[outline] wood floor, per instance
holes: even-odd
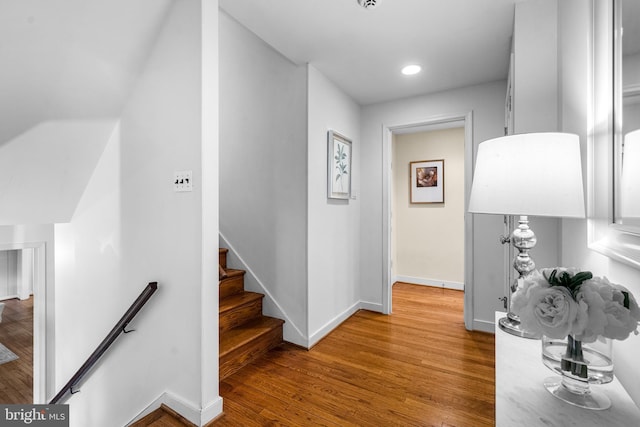
[[[0,342],[17,355],[19,359],[0,365],[0,403],[7,404],[24,404],[33,403],[33,297],[23,301],[16,299],[2,301],[6,304],[2,314],[2,322],[0,322]]]
[[[221,382],[220,392],[224,400],[224,414],[209,426],[263,426],[278,425],[301,426],[430,426],[481,427],[494,425],[494,335],[466,331],[463,322],[463,292],[398,283],[393,288],[394,313],[390,316],[364,311],[359,311],[309,351],[287,344],[271,351],[267,356]],[[27,309],[12,308],[7,303],[0,326],[0,342],[17,342],[9,347],[20,356],[19,360],[0,365],[0,403],[31,403],[31,330],[33,324],[32,301]],[[160,427],[189,425],[184,421],[174,418],[169,410],[139,425]]]
[[[279,425],[302,426],[439,426],[478,427],[494,425],[494,335],[467,331],[463,323],[463,292],[398,283],[393,288],[394,313],[390,316],[364,311],[358,312],[309,351],[286,344],[270,352],[267,356],[220,383],[220,393],[224,400],[224,415],[210,425],[217,426],[256,426]]]

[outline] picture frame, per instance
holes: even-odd
[[[331,130],[328,133],[328,168],[327,172],[328,194],[328,198],[335,199],[349,199],[351,195],[351,186],[352,144],[351,140],[335,131]]]
[[[417,204],[444,203],[444,159],[426,160],[410,162],[409,168],[410,170],[410,203]]]

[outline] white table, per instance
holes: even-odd
[[[496,422],[496,427],[536,426],[547,427],[567,427],[571,426],[582,427],[592,426],[615,427],[640,427],[640,410],[631,399],[617,379],[608,384],[591,386],[605,392],[612,402],[611,408],[603,411],[596,411],[579,408],[564,402],[551,395],[543,386],[544,379],[555,374],[542,363],[540,341],[516,337],[501,330],[498,326],[498,319],[505,315],[496,311],[495,324]]]

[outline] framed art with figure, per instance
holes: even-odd
[[[410,162],[410,202],[413,204],[439,203],[444,203],[444,159],[437,160],[427,160]]]

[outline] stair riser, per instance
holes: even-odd
[[[257,318],[262,315],[262,299],[259,299],[250,303],[242,305],[227,311],[219,315],[219,329],[221,333],[243,324],[249,321]]]
[[[282,327],[280,326],[259,337],[243,346],[236,349],[223,357],[220,358],[220,365],[219,376],[221,380],[231,375],[275,347],[283,342],[283,338]]]
[[[244,276],[236,276],[224,279],[220,282],[219,289],[219,299],[220,299],[242,292],[244,289]]]

